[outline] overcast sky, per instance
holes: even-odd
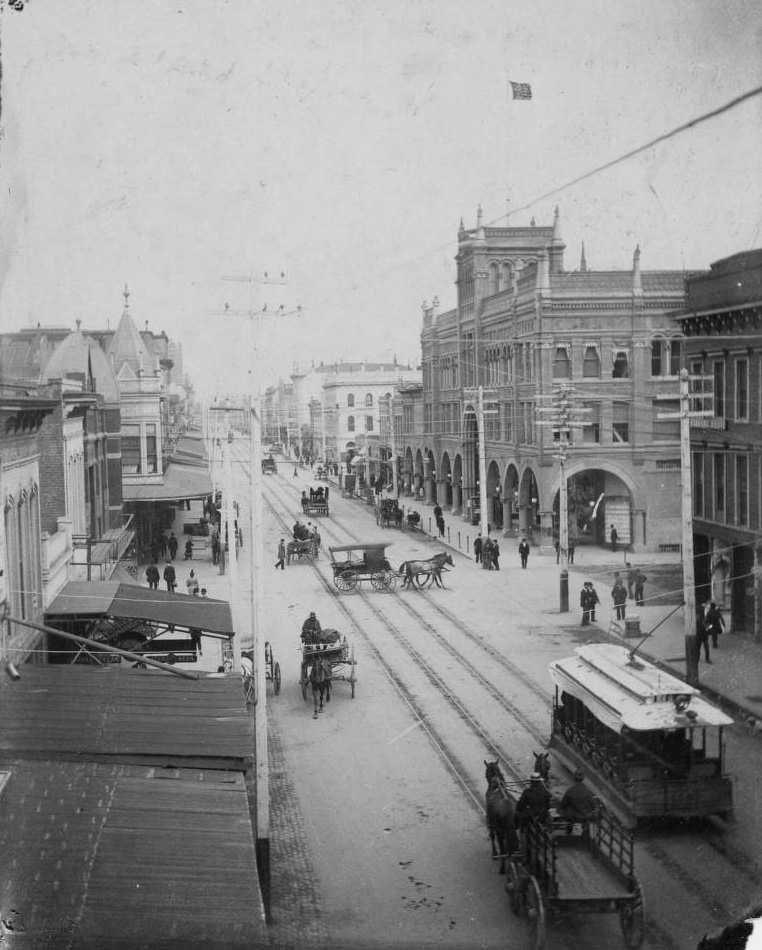
[[[546,193],[762,84],[762,23],[758,0],[643,0],[638,4],[591,0],[578,3],[471,0],[344,2],[340,0],[150,0],[30,0],[21,13],[2,8],[2,185],[0,196],[0,318],[4,329],[39,323],[99,328],[119,320],[127,282],[135,321],[179,338],[198,388],[207,394],[241,382],[246,355],[246,319],[217,312],[302,307],[302,315],[265,320],[259,335],[270,382],[298,360],[418,358],[422,300],[438,295],[444,310],[454,305],[454,257],[459,219],[472,228],[481,201],[485,222],[504,222],[510,197],[511,224],[549,224],[559,204],[568,270],[577,268],[583,240],[590,269],[629,269],[635,244],[641,244],[643,269],[704,268],[721,257],[762,244],[762,176],[760,172],[761,95],[618,165],[544,199]],[[531,83],[532,101],[512,101],[509,80]],[[264,273],[286,276],[286,285],[261,283]]]

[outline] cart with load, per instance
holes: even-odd
[[[362,581],[369,581],[376,590],[393,590],[396,585],[397,576],[386,557],[385,551],[390,545],[386,543],[359,543],[329,547],[334,583],[339,591],[348,592],[356,589]]]
[[[349,643],[346,636],[342,636],[337,630],[325,628],[320,635],[320,642],[303,642],[301,646],[302,656],[300,683],[303,698],[307,699],[307,689],[310,682],[310,668],[313,662],[318,658],[330,664],[331,670],[329,681],[340,680],[350,684],[351,698],[355,696],[356,677],[355,672],[356,663],[353,645]]]
[[[397,499],[383,498],[375,508],[376,523],[380,526],[385,527],[393,526],[399,528],[403,527],[404,512],[400,507]]]
[[[271,454],[268,458],[263,459],[261,465],[263,474],[277,474],[277,464],[275,460]]]
[[[522,829],[520,850],[510,856],[506,886],[514,913],[526,916],[530,930],[528,947],[539,950],[544,944],[547,914],[557,917],[574,914],[618,912],[625,946],[637,949],[644,939],[644,900],[642,890],[634,874],[634,839],[614,817],[601,811],[589,821],[574,824],[565,819],[554,818],[546,822],[530,818]]]

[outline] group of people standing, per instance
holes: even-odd
[[[498,541],[488,536],[483,540],[480,532],[474,541],[473,547],[475,556],[476,563],[483,563],[484,569],[500,571],[499,557],[500,559],[500,549]]]

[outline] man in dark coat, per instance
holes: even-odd
[[[612,551],[617,551],[618,533],[616,528],[612,523],[610,531],[610,539]]]
[[[167,586],[167,591],[172,592],[176,586],[176,572],[171,562],[168,560],[164,569],[163,576]]]
[[[539,773],[531,773],[529,786],[524,789],[517,803],[516,810],[517,824],[521,827],[531,818],[543,821],[548,817],[551,801],[551,797]]]
[[[475,561],[477,564],[481,562],[482,554],[482,539],[479,533],[474,541],[473,548],[475,557]]]
[[[712,639],[713,646],[716,650],[718,646],[718,636],[724,631],[725,627],[724,620],[720,611],[715,602],[711,601],[705,614],[704,621],[707,633]]]
[[[588,581],[584,583],[588,591],[588,604],[590,612],[590,619],[593,623],[596,621],[596,606],[600,601],[598,594],[594,587],[592,582]]]
[[[152,563],[146,570],[146,579],[150,589],[158,589],[160,578],[159,570],[156,564]]]
[[[168,547],[170,556],[170,560],[174,560],[177,552],[178,546],[178,542],[173,531],[168,540]]]
[[[574,782],[565,792],[559,805],[559,814],[570,822],[586,822],[594,818],[597,808],[595,798],[584,783],[584,774],[578,770],[573,774]]]
[[[617,577],[613,588],[611,594],[616,612],[616,620],[625,620],[627,591],[622,582],[621,578]]]
[[[525,537],[521,541],[518,547],[518,551],[520,555],[522,570],[527,568],[528,557],[530,552],[530,547]]]

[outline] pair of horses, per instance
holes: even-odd
[[[499,874],[505,874],[505,865],[506,857],[519,849],[516,816],[516,802],[508,787],[497,760],[489,762],[485,760],[485,777],[487,782],[486,801],[486,818],[493,858],[500,858]],[[535,763],[534,770],[541,775],[543,781],[547,780],[550,770],[550,759],[547,750],[540,753],[534,753]]]
[[[445,587],[442,577],[442,573],[446,566],[454,566],[453,560],[449,552],[441,552],[426,560],[414,560],[402,562],[397,573],[404,575],[402,587],[415,587],[422,589],[435,583],[440,589]]]

